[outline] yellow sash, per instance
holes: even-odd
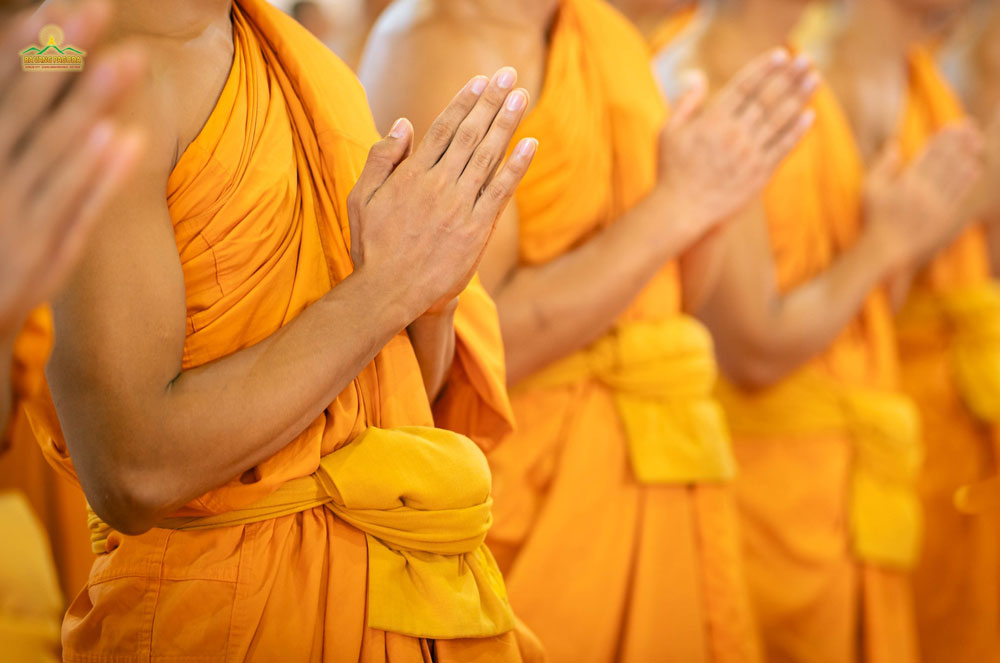
[[[736,473],[723,412],[711,394],[717,375],[710,336],[701,324],[689,317],[679,315],[660,322],[639,322],[622,324],[588,348],[553,364],[519,385],[517,390],[565,386],[589,379],[597,380],[611,389],[627,437],[632,467],[638,481],[645,484],[706,482],[730,480]]]
[[[859,558],[886,566],[911,568],[917,559],[922,533],[922,512],[915,488],[923,457],[919,426],[919,415],[912,401],[901,394],[840,384],[811,369],[806,369],[764,391],[748,395],[722,379],[717,392],[736,435],[752,436],[846,433],[854,442],[854,465],[852,474],[849,519],[854,549]]]
[[[372,428],[365,429],[354,441],[323,457],[315,474],[288,482],[271,495],[248,507],[208,517],[166,519],[157,525],[165,529],[192,530],[232,526],[267,520],[323,506],[366,534],[368,551],[368,625],[372,628],[414,636],[440,639],[494,636],[511,630],[515,625],[500,572],[484,541],[492,521],[491,475],[484,455],[469,438],[450,431],[428,427]],[[94,515],[91,522],[95,551],[102,552],[110,529]]]
[[[937,293],[922,291],[912,293],[899,316],[897,325],[901,344],[919,347],[923,344],[934,344],[934,339],[947,338],[949,345],[947,349],[955,383],[964,403],[977,418],[988,423],[1000,423],[1000,284],[990,281],[971,286],[956,287]]]

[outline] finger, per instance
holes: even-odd
[[[450,144],[439,162],[438,166],[457,179],[465,169],[471,157],[489,130],[511,92],[516,79],[516,71],[510,67],[504,67],[496,72],[473,108],[458,126]]]
[[[708,93],[708,82],[704,72],[699,70],[687,73],[684,92],[678,100],[668,122],[668,129],[672,130],[684,125],[699,111],[704,104]]]
[[[458,127],[475,106],[480,97],[485,90],[489,82],[485,76],[476,76],[468,82],[430,126],[426,134],[414,151],[413,158],[416,166],[428,169],[434,166],[449,147]]]
[[[511,93],[493,122],[486,135],[475,150],[459,180],[462,186],[475,196],[479,194],[502,159],[514,134],[522,119],[528,104],[528,95],[525,89],[518,89]]]
[[[819,75],[809,71],[805,76],[798,79],[793,87],[785,92],[783,97],[776,105],[766,112],[766,116],[755,125],[751,125],[750,131],[756,133],[755,144],[769,145],[777,141],[782,134],[792,127],[805,110],[819,82]]]
[[[48,110],[61,99],[68,86],[78,84],[80,77],[79,72],[48,72],[30,71],[14,73],[9,91],[0,101],[0,157],[5,157],[25,140],[26,136],[35,129]],[[110,19],[110,12],[105,2],[88,2],[66,20],[66,42],[85,49],[90,48],[104,31]],[[91,74],[89,70],[84,73],[85,78]]]
[[[28,187],[33,187],[56,166],[61,166],[65,154],[81,140],[100,118],[114,110],[138,82],[145,67],[145,55],[135,47],[122,47],[105,56],[80,79],[73,84],[69,93],[53,113],[43,118],[37,132],[30,136],[15,156],[16,177]]]
[[[366,163],[352,191],[361,194],[360,202],[365,205],[401,162],[405,159],[413,139],[413,126],[407,118],[398,118],[385,138],[374,144],[369,152]]]
[[[748,100],[752,97],[763,82],[776,70],[787,67],[789,60],[788,52],[784,49],[775,49],[759,56],[741,69],[720,91],[717,99],[713,107],[720,112],[730,115],[736,114],[746,106]]]
[[[519,141],[508,160],[486,186],[478,200],[474,209],[474,218],[494,225],[497,218],[513,195],[518,185],[526,173],[537,151],[538,141],[533,138],[526,138]]]
[[[811,109],[807,109],[782,133],[766,148],[765,162],[768,166],[769,174],[791,153],[811,128],[815,120],[815,112]]]

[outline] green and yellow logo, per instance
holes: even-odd
[[[79,71],[83,69],[85,52],[70,45],[63,45],[64,39],[64,32],[57,25],[47,25],[39,32],[39,44],[28,47],[20,53],[22,68],[26,71],[44,71],[59,70]]]

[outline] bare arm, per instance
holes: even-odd
[[[167,137],[153,151],[148,168],[103,216],[97,235],[66,291],[55,302],[57,341],[49,369],[50,382],[71,455],[91,504],[106,522],[126,533],[141,532],[179,506],[251,468],[280,450],[323,411],[391,338],[439,300],[450,300],[467,284],[497,217],[530,162],[531,148],[494,175],[478,166],[483,157],[499,159],[521,115],[494,115],[506,96],[493,88],[476,93],[471,81],[446,109],[410,158],[404,158],[412,141],[412,127],[405,121],[374,149],[348,200],[355,272],[275,334],[251,347],[190,371],[180,367],[185,334],[185,294],[183,276],[163,192],[174,148]],[[142,117],[163,126],[162,105],[147,100]],[[456,139],[471,133],[480,138],[473,141]]]
[[[892,275],[898,281],[912,272],[908,266],[950,237],[958,209],[976,178],[972,145],[961,131],[941,135],[905,172],[900,172],[899,156],[887,151],[872,170],[868,180],[865,203],[866,225],[857,242],[843,253],[821,274],[783,294],[778,289],[765,211],[761,201],[747,209],[725,233],[727,249],[722,276],[702,314],[713,333],[723,370],[736,382],[748,388],[768,387],[826,349],[859,311],[870,292]]]
[[[704,89],[697,89],[679,106],[663,136],[660,184],[645,199],[581,246],[543,265],[523,265],[518,259],[517,212],[513,209],[506,210],[481,265],[482,281],[497,302],[505,348],[508,380],[512,384],[551,362],[584,347],[605,333],[655,274],[762,187],[773,168],[805,130],[800,115],[811,93],[806,68],[772,57],[758,59],[723,91],[714,105],[701,112]],[[403,113],[413,118],[419,134],[441,96],[433,85],[419,91],[407,86],[406,80],[421,80],[421,73],[433,70],[438,82],[464,77],[466,68],[494,62],[505,54],[436,26],[418,28],[407,34],[375,32],[360,71],[380,125]],[[539,72],[539,61],[515,62],[519,70]],[[540,86],[540,75],[526,79],[529,90]],[[721,191],[718,181],[734,182],[734,186]]]
[[[756,204],[725,230],[726,257],[717,286],[701,313],[712,332],[722,368],[731,379],[745,387],[758,388],[773,384],[828,347],[858,312],[869,294],[899,261],[898,251],[891,251],[877,233],[867,232],[819,276],[785,293],[778,290],[763,204]]]

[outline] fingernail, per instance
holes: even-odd
[[[508,96],[506,104],[507,109],[514,112],[519,111],[526,105],[527,99],[525,94],[520,90],[516,90]]]
[[[486,89],[488,83],[488,79],[484,76],[476,76],[470,84],[470,89],[474,94],[479,95]]]
[[[389,135],[395,138],[403,138],[406,134],[406,129],[404,121],[404,118],[398,118],[395,122],[390,130]]]
[[[514,155],[519,158],[526,158],[531,156],[536,151],[538,144],[537,138],[525,138],[520,141],[515,148]]]
[[[808,109],[801,117],[800,124],[805,128],[810,127],[813,123],[815,119],[815,113],[812,109]]]
[[[116,67],[113,63],[106,61],[100,61],[94,69],[90,83],[93,88],[104,91],[111,87],[117,83],[117,72]]]
[[[795,58],[793,65],[796,70],[804,70],[810,67],[811,63],[809,58],[804,55],[800,55]]]
[[[819,77],[815,74],[810,74],[804,81],[802,86],[805,91],[810,92],[814,90],[818,85],[819,81]]]
[[[496,83],[498,87],[505,90],[509,89],[513,86],[515,78],[513,70],[509,68],[502,68],[496,75]]]
[[[787,61],[788,57],[788,52],[784,49],[778,49],[772,53],[771,60],[774,64],[778,64]]]

